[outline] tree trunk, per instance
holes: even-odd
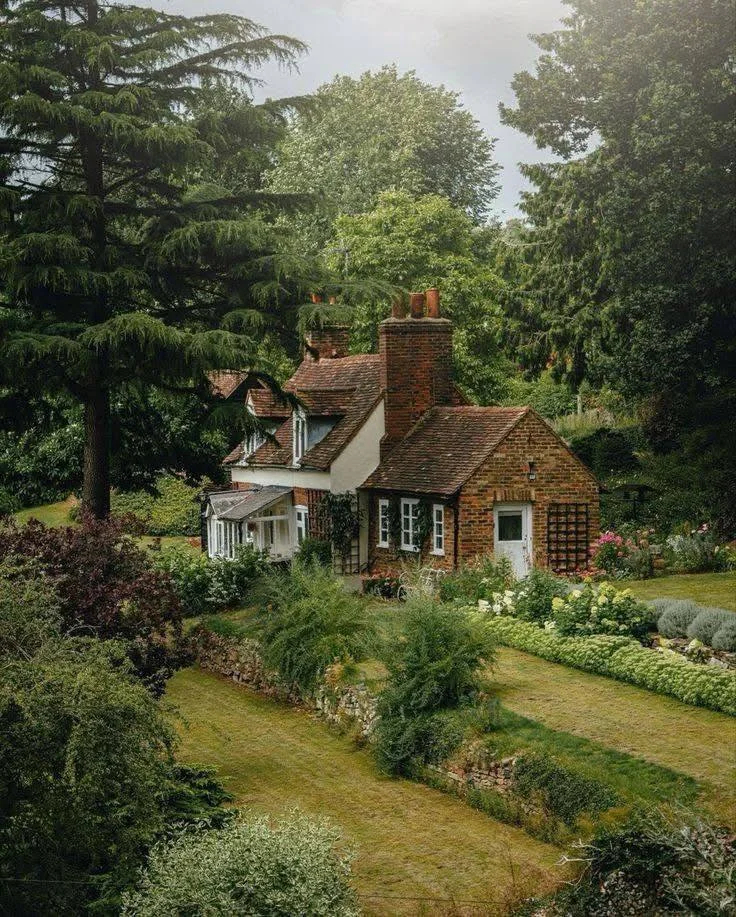
[[[104,388],[97,388],[92,391],[84,404],[85,431],[82,508],[99,519],[107,518],[110,511],[110,418],[109,391]]]

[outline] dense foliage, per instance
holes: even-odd
[[[153,557],[154,567],[168,575],[186,616],[196,616],[213,613],[243,603],[256,582],[266,573],[270,566],[266,556],[249,545],[242,545],[237,548],[233,558],[209,558],[206,554],[172,546],[155,553]]]
[[[262,579],[259,588],[261,611],[258,628],[265,664],[278,671],[287,684],[295,684],[306,693],[313,691],[327,667],[336,662],[354,662],[365,658],[372,634],[372,628],[359,597],[348,592],[340,579],[329,570],[318,564],[305,565],[297,560],[289,572],[274,570]]]
[[[558,377],[609,385],[640,403],[646,441],[656,456],[651,471],[673,497],[661,499],[662,522],[713,518],[728,532],[736,527],[736,469],[729,431],[736,393],[735,361],[736,313],[732,292],[736,279],[736,198],[730,192],[734,167],[736,95],[733,67],[733,8],[729,0],[681,0],[632,4],[625,0],[568,0],[569,16],[558,31],[535,37],[541,51],[535,73],[518,73],[513,82],[517,107],[502,107],[502,118],[568,161],[524,167],[536,190],[524,196],[523,206],[529,224],[514,255],[526,263],[518,290],[507,300],[511,333],[525,366],[541,371],[553,360]]]
[[[170,476],[156,478],[151,491],[134,491],[130,492],[114,491],[111,496],[111,514],[119,515],[133,514],[141,520],[146,534],[153,536],[198,536],[200,532],[200,510],[198,498],[199,488],[188,486],[183,479]]]
[[[81,525],[55,528],[46,526],[34,520],[19,528],[10,522],[0,528],[0,560],[31,561],[47,576],[57,595],[64,633],[75,635],[88,635],[103,639],[123,640],[136,672],[155,692],[162,691],[165,681],[180,662],[177,641],[181,624],[181,604],[168,574],[154,568],[149,552],[141,548],[127,535],[122,521],[99,522],[87,517]]]
[[[262,158],[264,145],[272,150],[274,129],[298,102],[270,100],[257,107],[241,90],[239,106],[225,93],[218,105],[217,86],[228,83],[233,92],[253,84],[252,71],[270,60],[291,65],[305,47],[295,39],[274,35],[241,16],[208,13],[193,18],[130,5],[12,0],[2,8],[0,47],[3,83],[0,100],[0,295],[4,304],[0,316],[3,379],[9,386],[28,384],[66,393],[84,407],[84,503],[99,517],[109,508],[111,404],[127,385],[205,392],[207,369],[248,367],[268,372],[253,324],[279,325],[285,301],[295,306],[305,261],[290,257],[264,218],[264,207],[282,211],[289,201],[246,182],[243,168],[230,188],[211,179],[235,148]]]
[[[121,890],[132,881],[148,847],[178,824],[222,825],[227,818],[220,804],[229,798],[210,771],[175,764],[172,755],[176,737],[167,715],[135,676],[122,643],[67,636],[62,630],[61,607],[50,579],[28,564],[19,566],[6,560],[0,563],[0,881],[0,912],[29,916],[41,913],[78,914],[91,909],[103,914],[116,912]]]
[[[624,826],[600,828],[592,840],[583,846],[586,869],[580,881],[558,893],[553,901],[545,903],[545,912],[554,917],[599,917],[624,913],[633,917],[648,917],[653,914],[698,914],[704,917],[716,917],[730,912],[736,899],[736,878],[733,867],[735,854],[733,838],[728,831],[711,826],[699,819],[676,819],[653,810],[635,814]]]
[[[478,221],[485,219],[496,192],[497,165],[492,161],[493,145],[471,114],[462,107],[457,93],[423,82],[411,71],[400,75],[395,66],[387,66],[376,72],[367,72],[357,79],[343,75],[317,89],[317,106],[298,116],[280,150],[278,161],[270,177],[270,187],[278,192],[314,192],[322,199],[322,206],[303,228],[306,242],[320,248],[332,234],[330,222],[339,213],[359,213],[371,210],[381,192],[394,189],[416,197],[428,194],[440,195]]]
[[[688,703],[736,715],[736,674],[713,666],[695,665],[674,652],[659,653],[642,646],[631,638],[600,635],[585,637],[564,637],[511,617],[495,616],[489,619],[489,629],[500,643],[534,654],[548,660],[631,683],[662,694],[666,694]]]
[[[635,598],[629,590],[618,590],[610,584],[604,583],[597,587],[587,583],[580,588],[574,588],[564,597],[555,597],[552,601],[552,620],[558,633],[564,636],[577,636],[598,634],[619,635],[643,637],[654,625],[654,615],[648,604]]]
[[[376,735],[376,755],[380,766],[391,773],[406,772],[414,761],[439,761],[446,757],[462,739],[462,731],[447,713],[474,700],[482,687],[481,668],[494,660],[493,641],[485,622],[463,610],[423,597],[416,597],[406,603],[403,638],[388,659],[388,679],[379,700],[378,710],[380,717]]]
[[[341,838],[332,827],[297,814],[283,819],[275,826],[260,816],[234,823],[217,832],[188,832],[154,850],[139,880],[137,890],[125,895],[122,913],[128,917],[176,917],[183,914],[204,914],[220,917],[247,915],[251,917],[291,917],[296,914],[306,917],[357,917],[359,911],[350,883],[350,858],[335,848]]]

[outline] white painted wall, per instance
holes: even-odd
[[[358,432],[343,450],[331,466],[330,482],[331,490],[335,493],[355,491],[377,467],[380,461],[380,443],[385,431],[384,402],[381,400]]]
[[[272,485],[310,489],[330,489],[330,474],[327,472],[277,466],[263,467],[246,467],[245,466],[231,466],[232,482],[242,482],[256,484],[265,486]]]

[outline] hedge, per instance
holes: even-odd
[[[631,638],[601,635],[582,637],[562,637],[516,618],[504,616],[490,616],[489,621],[491,630],[501,644],[531,653],[545,659],[590,672],[618,679],[697,706],[701,706],[736,716],[736,674],[717,667],[693,664],[674,652],[661,653],[643,646]]]

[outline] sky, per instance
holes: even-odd
[[[225,11],[243,15],[267,27],[270,31],[287,34],[308,43],[311,51],[300,61],[298,73],[280,71],[274,66],[265,67],[259,76],[266,80],[265,94],[276,97],[310,92],[339,73],[355,76],[393,62],[402,70],[415,70],[421,79],[460,92],[462,102],[491,137],[497,138],[496,159],[502,167],[501,190],[494,209],[501,219],[516,216],[520,190],[526,185],[518,170],[518,162],[534,162],[549,158],[531,139],[500,123],[498,102],[514,102],[510,84],[515,72],[533,67],[538,51],[528,35],[555,29],[565,11],[560,0],[246,0],[148,0],[158,8],[188,14]]]

